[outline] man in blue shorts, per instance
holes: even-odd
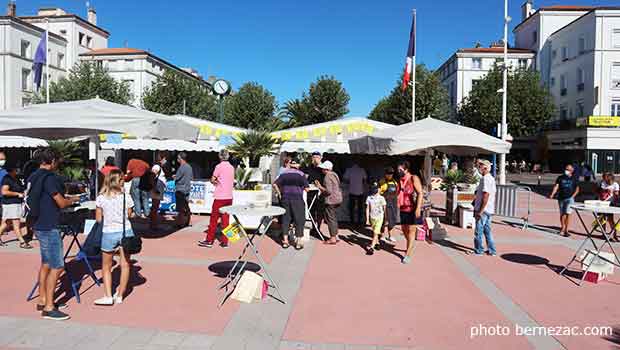
[[[71,317],[57,309],[67,306],[63,304],[54,305],[54,294],[58,279],[64,268],[63,244],[61,234],[58,228],[60,216],[60,209],[68,207],[79,201],[79,198],[68,199],[64,198],[64,191],[55,173],[57,166],[57,156],[53,150],[47,148],[39,151],[37,155],[40,166],[28,179],[28,192],[29,218],[40,245],[41,263],[39,274],[39,299],[37,305],[37,311],[42,311],[41,316],[46,319],[57,320],[66,320]]]
[[[561,226],[560,230],[560,234],[567,238],[571,235],[568,232],[569,220],[575,198],[579,194],[580,189],[577,183],[578,179],[574,174],[574,167],[568,163],[565,168],[564,174],[563,174],[557,178],[551,194],[548,198],[553,199],[556,194],[558,195],[558,201],[560,213],[560,222]]]

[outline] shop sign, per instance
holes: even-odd
[[[620,127],[620,117],[616,116],[589,116],[588,121],[588,126],[603,127]]]

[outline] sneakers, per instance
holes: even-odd
[[[225,243],[220,243],[220,247],[226,249],[230,246],[228,244],[227,242]]]
[[[366,255],[374,255],[374,249],[371,247],[367,249]]]
[[[395,238],[392,236],[389,237],[385,240],[395,243],[397,242],[396,238]]]
[[[64,309],[68,307],[69,306],[64,303],[55,303],[54,305],[55,309]],[[38,304],[36,306],[36,310],[39,311],[43,311],[44,307],[44,305]]]
[[[110,306],[114,304],[115,300],[115,298],[113,297],[105,297],[105,296],[103,297],[98,299],[94,301],[95,306],[96,305],[105,306]]]
[[[198,246],[202,247],[211,248],[213,247],[213,242],[207,241],[208,240],[198,241]]]
[[[49,311],[42,311],[41,316],[45,319],[60,321],[66,320],[70,319],[70,316],[56,309]]]
[[[118,294],[118,293],[119,292],[115,293],[113,297],[115,305],[116,304],[122,304],[123,302],[123,297]]]
[[[411,258],[412,257],[407,256],[403,257],[403,258],[401,262],[403,263],[401,264],[410,264],[411,262]]]

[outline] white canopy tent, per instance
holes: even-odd
[[[131,134],[139,138],[154,139],[175,139],[189,141],[196,141],[199,132],[198,128],[174,117],[139,109],[131,106],[121,105],[97,98],[88,100],[33,105],[17,109],[0,112],[0,135],[23,136],[52,140],[111,133]]]
[[[192,125],[199,130],[198,142],[190,142],[172,139],[166,140],[162,140],[134,138],[135,135],[129,133],[128,137],[123,138],[120,143],[115,143],[105,142],[101,143],[101,149],[120,150],[140,150],[163,151],[217,152],[225,147],[219,140],[223,136],[233,136],[238,134],[247,132],[247,129],[235,127],[224,124],[183,115],[174,115],[173,117],[184,123]]]
[[[429,117],[421,120],[378,131],[371,135],[351,140],[349,144],[353,153],[397,155],[406,154],[419,154],[426,153],[429,149],[456,155],[470,155],[500,153],[509,153],[511,144],[472,128],[438,120]]]
[[[272,134],[282,140],[280,148],[280,152],[313,152],[346,154],[353,153],[350,149],[348,141],[357,138],[364,136],[374,135],[382,130],[391,128],[393,125],[372,120],[360,117],[349,117],[332,121],[299,127],[277,131]]]
[[[372,135],[359,138],[349,141],[352,153],[369,154],[402,155],[408,154],[413,155],[421,154],[425,155],[424,165],[425,171],[424,177],[429,182],[432,172],[432,156],[434,151],[457,155],[471,155],[501,153],[509,153],[512,144],[493,137],[478,130],[428,117],[418,121],[396,126],[392,128],[382,130]]]
[[[131,134],[146,139],[176,139],[188,141],[196,141],[199,134],[199,128],[173,117],[95,98],[87,100],[32,105],[17,109],[0,112],[0,135],[34,137],[48,140],[61,139],[89,136],[95,136],[95,153],[94,158],[98,161],[98,152],[99,134]]]

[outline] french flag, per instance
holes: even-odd
[[[409,83],[410,83],[414,67],[413,68],[415,53],[416,55],[416,22],[415,24],[416,17],[415,10],[412,19],[412,23],[411,27],[409,43],[406,60],[406,64],[404,72],[404,75],[402,83],[402,90],[405,91]]]

